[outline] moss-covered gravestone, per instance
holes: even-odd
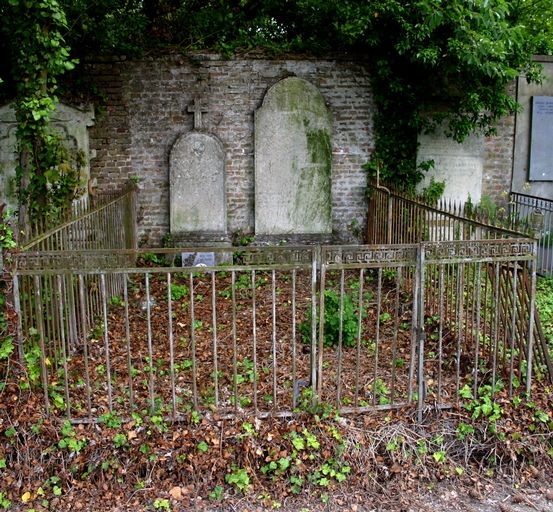
[[[279,82],[269,89],[260,108],[255,112],[255,227],[256,235],[330,234],[332,230],[332,217],[331,210],[332,124],[331,115],[319,90],[307,81],[291,76]]]

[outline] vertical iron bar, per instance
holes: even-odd
[[[297,399],[295,390],[296,390],[298,385],[297,382],[297,349],[296,342],[297,344],[296,335],[296,269],[293,269],[292,272],[292,383],[293,409],[295,409],[297,405]]]
[[[311,343],[310,366],[312,394],[312,404],[313,408],[317,403],[317,399],[318,381],[320,377],[317,366],[317,315],[317,303],[318,267],[320,263],[320,273],[321,277],[319,283],[321,295],[324,290],[324,268],[321,261],[320,254],[321,256],[320,247],[312,249],[311,280]]]
[[[364,268],[361,268],[359,272],[359,281],[358,304],[358,318],[357,329],[356,352],[356,358],[354,400],[354,406],[359,407],[359,391],[360,377],[361,355],[361,344],[362,328],[363,296],[364,274]]]
[[[17,318],[16,319],[16,333],[18,352],[18,356],[19,362],[24,369],[26,369],[26,363],[24,355],[23,337],[22,316],[23,314],[21,306],[20,296],[19,281],[19,277],[17,273],[14,273],[13,278],[13,285],[14,307]]]
[[[150,287],[149,274],[148,271],[145,275],[146,295],[147,324],[147,342],[148,346],[149,368],[149,386],[150,408],[150,414],[154,414],[155,410],[155,397],[154,386],[153,365],[154,367],[153,354],[151,316],[151,308]]]
[[[513,394],[513,384],[514,362],[514,348],[516,332],[517,300],[518,272],[518,262],[514,262],[513,279],[512,309],[511,322],[510,358],[509,371],[509,398],[511,398]]]
[[[495,275],[494,292],[494,308],[492,340],[493,347],[492,348],[492,389],[491,393],[493,398],[495,392],[496,378],[496,373],[498,342],[499,316],[499,312],[500,298],[499,294],[500,268],[500,263],[496,261],[494,275]]]
[[[411,345],[409,367],[408,399],[409,404],[413,399],[413,386],[415,371],[415,361],[418,342],[418,330],[417,322],[419,317],[418,306],[419,308],[418,299],[420,293],[419,289],[421,285],[419,267],[418,265],[419,261],[418,255],[415,264],[415,276],[412,294],[413,301],[412,302],[411,329]],[[417,255],[420,250],[420,246],[417,250]]]
[[[530,398],[532,379],[533,349],[534,334],[535,312],[536,285],[537,279],[536,269],[537,265],[536,255],[537,253],[537,242],[533,241],[533,258],[530,263],[531,265],[531,282],[530,293],[529,316],[530,314],[528,333],[527,362],[526,389],[527,398]]]
[[[457,273],[456,294],[455,300],[456,306],[456,328],[457,332],[456,353],[456,395],[458,400],[460,385],[460,373],[461,351],[462,316],[463,302],[464,269],[464,263],[458,263]]]
[[[396,282],[396,287],[394,311],[394,331],[392,341],[391,379],[390,396],[390,403],[393,404],[395,400],[396,367],[397,353],[397,347],[399,330],[400,306],[400,295],[402,279],[402,267],[397,267]]]
[[[272,271],[272,348],[273,370],[273,408],[276,412],[277,408],[277,350],[276,345],[277,341],[276,330],[276,276],[274,268]]]
[[[339,322],[338,345],[338,355],[336,377],[336,406],[339,411],[341,402],[341,381],[342,359],[343,332],[344,300],[344,290],[345,272],[342,268],[340,276],[340,291],[339,314]]]
[[[89,359],[88,340],[87,335],[85,332],[85,326],[87,326],[86,305],[84,287],[84,278],[82,274],[78,274],[79,288],[79,299],[81,316],[81,321],[83,325],[83,337],[82,335],[85,375],[85,380],[86,394],[88,418],[92,421],[92,412],[91,393],[90,376]]]
[[[257,340],[256,317],[256,288],[255,284],[256,278],[256,271],[252,270],[251,276],[252,298],[252,339],[253,361],[253,395],[254,413],[257,418],[258,413],[257,390]],[[293,379],[294,377],[294,362],[293,360]]]
[[[325,307],[325,290],[326,268],[325,262],[321,260],[321,274],[319,300],[319,314],[318,351],[317,358],[318,356],[317,381],[317,396],[320,401],[322,394],[323,368],[324,344],[324,335]]]
[[[473,334],[475,341],[475,348],[473,377],[474,383],[473,390],[473,394],[476,398],[478,387],[478,376],[480,352],[480,338],[481,334],[480,329],[481,290],[481,272],[482,262],[477,262],[476,283],[476,307],[473,315],[476,317],[476,327],[473,326]]]
[[[58,274],[56,278],[60,323],[60,333],[63,363],[64,379],[64,386],[66,405],[66,415],[69,420],[71,418],[70,399],[69,393],[68,372],[67,360],[66,339],[63,321],[64,315],[64,302],[62,292],[62,276]]]
[[[170,361],[171,390],[172,402],[172,408],[173,420],[176,420],[176,407],[177,409],[176,400],[175,373],[174,346],[173,320],[172,301],[171,278],[171,273],[167,271],[167,292],[168,314],[169,353]]]
[[[438,344],[438,403],[441,403],[442,393],[442,387],[443,383],[442,379],[443,361],[443,329],[445,313],[444,306],[444,292],[445,288],[444,283],[444,264],[442,263],[439,267],[439,321]]]
[[[108,326],[107,303],[105,280],[105,273],[100,273],[103,313],[104,329],[104,346],[106,361],[106,373],[108,396],[108,406],[110,413],[113,409],[112,394],[111,371],[111,366],[109,345]]]
[[[219,379],[218,370],[218,339],[217,324],[216,301],[216,273],[211,271],[212,297],[212,316],[213,338],[213,367],[214,389],[215,408],[219,409],[219,388],[218,377]]]
[[[46,357],[44,330],[42,303],[42,298],[40,277],[36,274],[34,277],[35,299],[36,317],[41,355],[40,361],[41,365],[41,377],[43,388],[46,415],[50,415],[50,408],[48,392],[48,372],[46,362]]]
[[[128,280],[129,276],[126,272],[123,276],[123,292],[125,323],[125,340],[127,356],[128,377],[129,389],[129,398],[131,411],[134,410],[134,393],[133,389],[132,366],[132,360],[130,344],[130,330],[129,313],[128,290]]]
[[[235,414],[238,410],[238,388],[237,390],[238,383],[237,360],[237,344],[236,321],[236,296],[235,285],[236,279],[235,272],[236,271],[232,270],[231,275],[231,286],[232,308],[232,332],[233,354],[232,362],[233,366],[233,382],[234,402]]]
[[[377,290],[377,298],[376,321],[375,348],[374,360],[373,379],[373,406],[376,406],[377,384],[379,358],[380,330],[381,319],[382,289],[382,267],[378,267]]]
[[[189,279],[190,303],[190,317],[191,321],[190,328],[190,343],[192,363],[192,389],[194,410],[197,410],[198,406],[197,385],[197,369],[196,350],[195,327],[195,314],[194,291],[194,286],[193,273],[189,272]],[[235,315],[233,318],[233,334],[235,339]],[[233,308],[233,314],[235,314]]]
[[[425,279],[425,245],[420,243],[418,255],[418,270],[420,275],[419,280],[420,284],[419,289],[419,294],[417,301],[419,304],[417,308],[418,312],[417,326],[418,338],[418,396],[417,417],[419,422],[422,422],[422,417],[425,399],[425,393],[424,360],[425,340],[424,327],[424,313],[425,291],[424,287]]]

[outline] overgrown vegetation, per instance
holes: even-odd
[[[341,342],[344,347],[351,347],[355,346],[357,339],[359,316],[359,309],[351,295],[346,293],[343,296],[341,301],[340,296],[333,290],[328,289],[324,291],[324,345],[328,347],[336,346]],[[304,343],[311,344],[311,335],[312,313],[309,309],[306,321],[300,324],[300,330]],[[319,326],[319,312],[317,312],[317,318],[316,323],[318,332]],[[366,315],[366,313],[363,308],[361,315],[363,319]],[[342,334],[340,340],[340,331]]]
[[[540,318],[545,336],[548,341],[551,355],[553,359],[553,277],[543,277],[538,279],[537,284],[536,305]]]
[[[57,422],[36,415],[29,404],[6,417],[4,409],[0,413],[3,422],[0,437],[0,470],[4,484],[0,490],[5,509],[16,503],[31,509],[70,510],[90,502],[100,486],[112,505],[164,510],[192,510],[211,509],[224,499],[226,505],[239,503],[278,509],[286,499],[288,505],[308,499],[310,511],[319,504],[337,508],[347,485],[347,505],[378,497],[379,503],[397,507],[411,504],[420,487],[433,486],[436,481],[446,478],[454,482],[459,493],[463,487],[484,490],[482,477],[509,476],[515,484],[551,470],[553,459],[553,423],[545,395],[537,396],[534,402],[511,401],[499,390],[494,409],[485,409],[487,391],[482,391],[476,399],[469,395],[453,412],[426,416],[423,425],[412,425],[409,410],[343,418],[330,410],[324,417],[304,415],[292,419],[240,420],[227,421],[208,419],[171,425],[161,417],[137,410],[128,421],[110,414],[99,426],[74,426],[69,421]],[[4,393],[9,405],[15,389],[10,385]],[[41,471],[35,471],[33,465],[40,457]]]
[[[70,49],[63,36],[68,27],[64,9],[56,0],[33,2],[11,0],[0,11],[3,21],[2,39],[12,42],[8,47],[11,65],[8,77],[15,98],[14,105],[18,126],[16,134],[18,143],[19,163],[17,174],[20,208],[19,216],[21,225],[25,230],[30,220],[54,220],[75,196],[80,185],[80,170],[83,160],[77,155],[71,155],[61,138],[49,125],[50,117],[57,103],[58,81],[65,72],[74,68],[76,61],[69,57]]]
[[[416,164],[417,133],[440,126],[458,141],[474,131],[492,133],[497,119],[518,109],[507,87],[522,71],[529,80],[539,80],[539,69],[532,61],[533,54],[551,54],[553,47],[553,5],[533,0],[410,1],[384,0],[331,2],[318,0],[252,0],[189,2],[166,0],[104,0],[97,2],[82,0],[47,0],[39,2],[11,0],[0,5],[3,22],[0,48],[7,57],[0,66],[0,75],[4,81],[0,94],[6,100],[15,98],[19,127],[18,137],[21,160],[20,179],[21,198],[33,215],[42,215],[56,209],[54,198],[66,200],[79,175],[67,173],[68,158],[61,155],[47,126],[59,89],[58,81],[66,71],[98,54],[138,54],[144,52],[174,51],[185,52],[191,49],[214,49],[228,55],[260,48],[272,53],[303,52],[326,54],[338,51],[352,53],[369,66],[377,109],[375,114],[376,146],[368,169],[374,172],[378,167],[383,178],[411,190],[431,163]],[[74,94],[81,74],[73,74],[70,83]],[[59,184],[60,194],[51,193]]]

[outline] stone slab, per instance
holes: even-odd
[[[553,96],[533,96],[532,101],[531,135],[529,181],[553,181]]]
[[[327,234],[332,232],[331,187],[332,145],[332,119],[319,90],[307,81],[292,76],[279,82],[269,89],[260,108],[255,114],[255,235]]]
[[[177,236],[184,233],[226,233],[225,157],[223,145],[218,138],[210,134],[198,132],[191,132],[177,139],[171,151],[170,160],[170,233]]]
[[[524,193],[541,197],[553,199],[553,181],[530,181],[529,169],[530,163],[530,145],[532,102],[532,97],[539,96],[553,96],[553,57],[539,56],[534,59],[543,67],[542,72],[545,78],[541,83],[528,83],[524,74],[519,77],[517,85],[517,101],[522,108],[516,113],[513,168],[511,189],[516,192]]]
[[[183,252],[181,255],[183,267],[196,266],[216,266],[216,256],[214,252]]]
[[[432,134],[423,134],[419,136],[419,146],[417,157],[417,163],[429,160],[434,160],[434,168],[427,172],[423,181],[419,186],[420,189],[427,187],[433,177],[435,181],[445,181],[444,198],[465,202],[469,197],[474,204],[479,203],[482,195],[482,183],[484,160],[484,140],[483,136],[470,135],[461,144],[446,136],[442,128]]]

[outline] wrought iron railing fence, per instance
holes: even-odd
[[[530,391],[534,373],[553,377],[549,348],[540,333],[539,319],[534,312],[536,269],[535,265],[536,241],[468,216],[456,206],[432,206],[376,187],[372,196],[368,246],[244,247],[136,250],[136,189],[128,189],[122,196],[35,239],[13,257],[13,292],[18,321],[18,344],[21,363],[26,366],[32,386],[42,390],[46,412],[79,421],[94,421],[108,411],[125,416],[138,409],[179,419],[196,411],[226,415],[284,415],[326,403],[345,413],[415,405],[420,418],[426,406],[446,407],[459,398],[459,391],[468,384],[474,393],[483,383],[512,395]],[[187,253],[209,253],[210,267],[189,267]]]
[[[47,231],[24,245],[18,255],[13,258],[12,263],[17,271],[17,264],[34,264],[54,272],[68,268],[105,268],[107,263],[114,261],[110,251],[121,249],[135,249],[137,244],[136,208],[137,202],[137,188],[131,184],[116,197],[73,219]],[[74,278],[64,276],[61,280],[47,273],[39,279],[13,280],[14,300],[20,313],[20,325],[23,332],[32,333],[38,318],[42,319],[40,324],[46,339],[59,340],[62,327],[60,317],[66,322],[67,333],[73,337],[85,335],[91,328],[90,319],[101,313],[100,290],[89,276],[79,276],[81,287],[76,287]],[[113,295],[119,294],[123,283],[120,276],[111,274],[105,277],[106,292]],[[135,263],[131,256],[120,257],[119,264],[131,266]]]
[[[520,226],[524,226],[538,238],[537,267],[538,272],[545,275],[553,275],[553,200],[538,197],[526,194],[512,192],[510,195],[510,217]]]
[[[92,255],[88,252],[45,254],[18,253],[14,280],[19,297],[20,351],[37,388],[42,389],[46,411],[78,421],[92,421],[109,412],[127,417],[134,410],[146,410],[178,419],[195,411],[220,414],[285,415],[326,402],[345,412],[416,405],[420,417],[427,406],[450,406],[465,383],[475,389],[482,384],[503,385],[510,395],[530,389],[533,372],[547,371],[547,350],[533,344],[534,242],[527,240],[489,240],[373,246],[277,247],[200,249],[217,254],[217,267],[179,267],[180,252],[199,249],[158,249],[154,252],[113,250]],[[122,283],[118,293],[108,290],[107,281],[114,276]],[[529,280],[529,293],[521,293],[523,278]],[[131,268],[129,258],[138,263]]]
[[[509,238],[527,238],[529,233],[521,225],[512,222],[506,217],[499,223],[499,216],[493,217],[487,212],[463,203],[447,199],[438,200],[435,204],[428,204],[419,198],[398,192],[372,183],[369,187],[369,206],[367,236],[367,243],[416,243],[424,241],[434,241],[479,240]]]
[[[95,207],[89,208],[88,202],[81,213],[81,205],[73,210],[69,220],[45,231],[20,244],[23,251],[39,252],[44,251],[59,251],[117,249],[132,248],[136,247],[136,205],[137,189],[131,182],[123,192],[116,195],[104,196]]]
[[[53,230],[63,224],[69,223],[87,214],[120,197],[120,192],[107,193],[105,192],[101,194],[93,196],[87,194],[72,201],[72,203],[61,211],[53,218],[46,217],[34,220],[23,230],[19,231],[18,236],[18,241],[21,246],[27,245],[48,232]]]

